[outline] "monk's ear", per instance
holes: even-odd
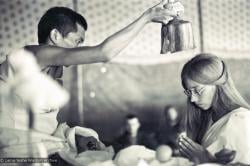
[[[60,44],[63,39],[63,38],[62,34],[56,29],[52,29],[54,30],[51,30],[49,38],[51,42],[55,44],[55,45],[59,45],[59,42]]]

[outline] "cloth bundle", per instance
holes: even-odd
[[[84,166],[94,162],[101,162],[109,160],[112,160],[112,158],[114,154],[113,148],[111,147],[105,147],[105,146],[99,139],[99,137],[97,133],[93,130],[89,128],[80,127],[78,126],[71,128],[70,128],[65,124],[67,123],[64,123],[58,126],[58,130],[54,133],[54,135],[61,138],[66,139],[68,147],[68,149],[66,150],[60,151],[59,154],[63,159],[72,164],[76,166]],[[76,141],[75,140],[76,135],[80,135],[85,137],[89,137],[91,136],[95,138],[98,142],[100,144],[101,150],[95,151],[89,150],[79,153],[77,153]]]

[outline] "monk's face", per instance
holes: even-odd
[[[54,43],[56,46],[68,48],[73,48],[78,47],[83,45],[85,38],[85,29],[83,27],[78,24],[77,25],[77,31],[75,32],[70,32],[65,36],[63,37],[61,36],[56,39],[53,40],[57,40]]]

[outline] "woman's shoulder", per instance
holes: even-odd
[[[250,132],[250,110],[249,110],[245,108],[238,108],[234,110],[226,115],[225,116],[222,121],[220,121],[219,125],[221,125],[221,129],[220,132],[227,135],[227,134],[231,136],[229,137],[233,137],[229,139],[238,139],[239,135],[241,135],[244,133],[248,133]],[[232,134],[233,132],[233,136]],[[250,136],[249,134],[248,135]]]
[[[240,107],[238,108],[233,110],[229,115],[229,122],[232,122],[232,120],[235,124],[235,121],[241,122],[242,120],[242,122],[247,120],[249,124],[250,122],[250,110],[246,108]]]
[[[232,115],[237,115],[240,114],[238,115],[243,114],[250,114],[250,109],[245,108],[243,107],[239,107],[239,108],[232,110]]]

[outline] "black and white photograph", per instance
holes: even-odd
[[[250,165],[250,21],[250,0],[87,0],[0,0],[0,165],[7,166],[152,166],[245,166]]]

